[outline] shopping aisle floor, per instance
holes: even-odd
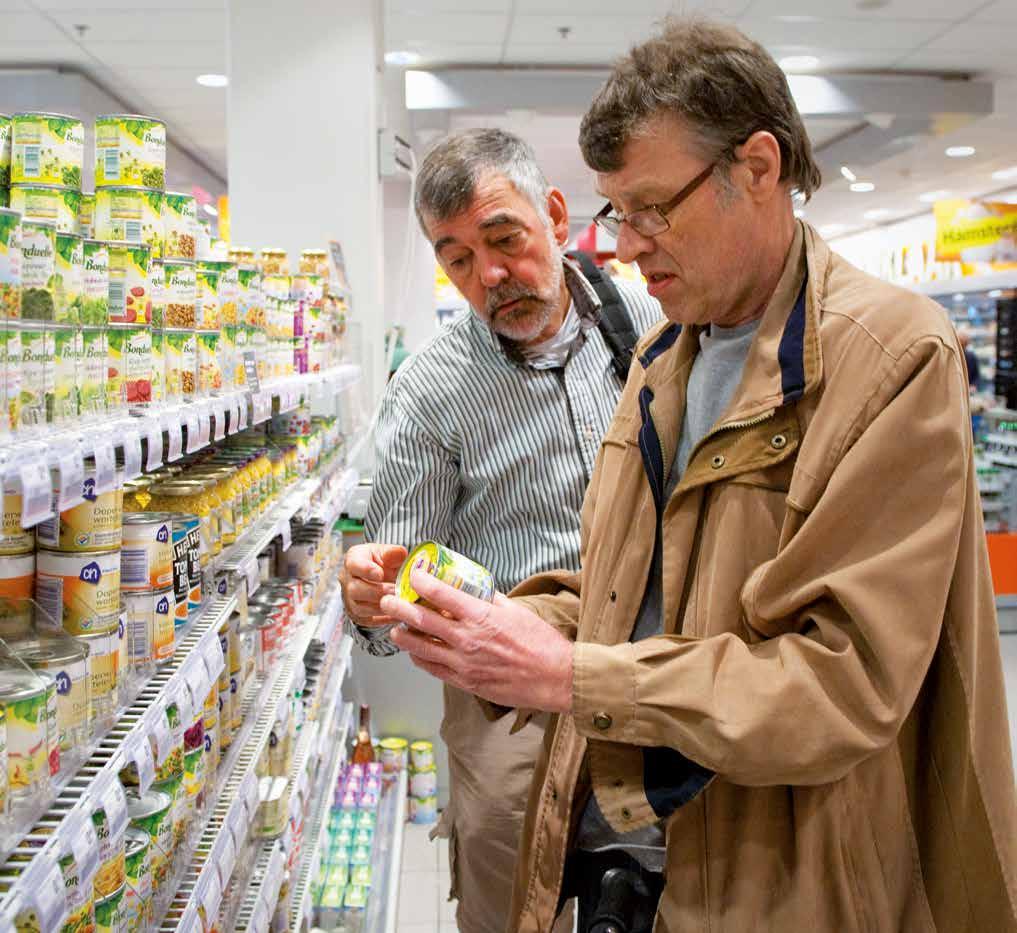
[[[446,901],[449,884],[448,843],[444,840],[429,841],[428,837],[431,827],[407,824],[404,844],[397,929],[398,933],[452,933],[456,932],[454,904]],[[1010,721],[1011,745],[1014,751],[1014,763],[1017,770],[1017,633],[1001,636],[1003,663],[1006,680]]]

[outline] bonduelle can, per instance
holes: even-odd
[[[109,249],[105,242],[93,239],[84,239],[83,244],[83,296],[80,315],[82,324],[90,326],[103,326],[108,322],[109,310]]]
[[[0,706],[4,711],[6,729],[8,786],[10,798],[16,801],[29,798],[48,786],[49,780],[47,725],[47,692],[52,679],[23,669],[11,666],[0,668]]]
[[[57,231],[55,242],[54,315],[55,322],[76,325],[80,323],[84,288],[84,267],[83,238],[77,234]]]
[[[121,546],[123,513],[123,490],[118,486],[112,490],[97,494],[95,488],[95,466],[93,460],[86,466],[82,487],[83,502],[48,519],[36,526],[36,540],[41,549],[76,553],[96,551],[113,551]],[[54,495],[57,491],[57,480],[54,476]]]
[[[106,389],[108,344],[106,327],[81,327],[82,343],[82,364],[78,386],[79,408],[82,415],[94,418],[104,416],[107,410]]]
[[[84,127],[81,121],[69,115],[38,112],[23,112],[12,115],[11,147],[12,153],[11,184],[37,183],[67,186],[80,190],[84,151]]]
[[[144,243],[108,242],[109,268],[109,286],[108,323],[113,324],[129,324],[146,325],[151,323],[151,310],[148,286],[148,272],[151,259],[151,248]]]
[[[136,512],[123,515],[121,558],[121,590],[161,590],[173,584],[173,558],[172,527],[173,517],[170,513]]]
[[[50,321],[54,319],[55,307],[53,292],[55,273],[56,227],[53,223],[33,220],[21,220],[21,273],[22,279],[21,316],[22,320]]]
[[[146,325],[110,326],[107,332],[108,360],[108,376],[106,384],[107,405],[112,409],[145,405],[151,402],[152,352],[152,330]]]
[[[492,602],[495,592],[493,577],[487,569],[469,559],[434,541],[426,541],[412,550],[398,572],[396,586],[399,597],[409,602],[422,601],[410,584],[410,574],[412,570],[422,570],[454,588],[483,601]]]
[[[95,893],[100,897],[106,897],[123,888],[125,881],[125,838],[126,820],[122,826],[111,826],[106,810],[101,804],[93,809],[91,818],[99,841],[99,856],[100,866],[94,881]]]
[[[152,842],[148,832],[129,826],[125,838],[125,865],[126,885],[123,904],[123,919],[121,930],[125,933],[135,933],[147,929],[152,917],[152,896],[153,892],[152,861]]]
[[[136,831],[140,831],[146,835],[150,842],[151,891],[156,894],[165,881],[169,870],[169,864],[173,849],[172,796],[164,791],[155,790],[154,788],[143,794],[133,791],[127,791],[128,813],[131,827]]]
[[[95,121],[95,187],[116,186],[162,189],[165,183],[166,149],[166,125],[160,121],[148,116],[129,114],[99,115]]]
[[[197,200],[191,195],[174,192],[166,192],[163,204],[164,242],[164,253],[166,257],[193,261],[196,257],[196,244],[195,229],[197,225]]]
[[[11,154],[11,117],[6,114],[0,114],[0,188],[10,188]]]
[[[97,188],[94,225],[97,238],[110,241],[119,241],[149,248],[153,258],[161,258],[163,241],[162,218],[163,191],[151,188],[133,188],[112,186]]]
[[[36,580],[36,602],[55,620],[62,620],[62,626],[69,634],[76,635],[115,629],[118,619],[120,599],[120,551],[68,553],[40,550],[37,555]]]
[[[95,196],[94,192],[82,191],[78,217],[78,223],[77,232],[83,236],[89,238],[94,238],[94,226]]]
[[[0,206],[0,320],[18,320],[21,315],[22,252],[22,239],[21,216],[18,212]]]
[[[125,881],[117,890],[96,900],[95,909],[95,933],[123,933],[123,912],[126,887]]]
[[[24,218],[49,222],[54,224],[58,233],[77,233],[81,198],[80,191],[62,185],[38,184],[19,184],[11,187],[10,196],[10,207],[22,214]]]

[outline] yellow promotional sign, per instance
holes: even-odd
[[[218,199],[217,212],[218,210],[218,226],[219,238],[227,242],[231,241],[230,230],[230,222],[229,199],[228,195],[221,195]]]
[[[966,267],[971,265],[973,273],[979,267],[987,272],[1017,267],[1017,204],[959,199],[935,202],[934,211],[936,227],[936,260],[960,262]]]

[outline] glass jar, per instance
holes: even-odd
[[[203,484],[183,481],[158,483],[151,488],[152,499],[149,505],[149,510],[192,514],[198,516],[200,523],[200,563],[203,568],[207,566],[213,553],[218,553],[213,550],[213,511],[211,501],[205,494]]]
[[[151,476],[141,476],[124,483],[124,496],[123,511],[128,512],[138,512],[147,510],[152,500],[151,487],[158,481]]]

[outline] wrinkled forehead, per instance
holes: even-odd
[[[492,175],[481,178],[476,185],[471,199],[464,209],[446,218],[438,219],[426,212],[423,218],[428,236],[437,252],[451,242],[467,241],[489,235],[491,231],[512,226],[532,227],[541,221],[534,207],[526,196],[517,190],[510,180],[502,175]]]

